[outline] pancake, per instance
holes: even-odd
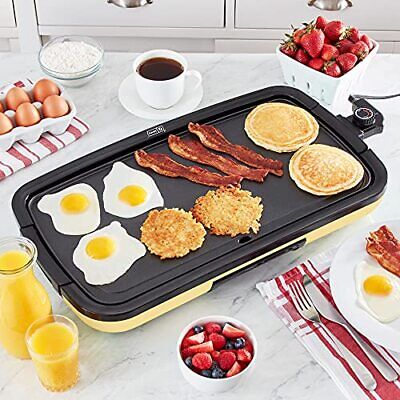
[[[277,152],[291,152],[311,143],[318,137],[319,125],[313,116],[307,111],[299,107],[282,103],[265,103],[258,106],[250,112],[245,121],[245,130],[250,139],[255,143],[263,148]]]
[[[194,219],[192,213],[179,209],[173,209],[153,210],[149,212],[148,216],[141,228],[141,240],[147,247],[151,253],[156,255],[163,259],[183,257],[191,251],[193,251],[201,247],[203,243],[206,231],[202,225]]]
[[[260,226],[259,220],[262,214],[263,208],[260,197],[253,197],[251,192],[240,189],[236,187],[223,187],[216,190],[211,190],[205,195],[197,199],[192,210],[193,216],[206,227],[209,229],[211,234],[220,235],[229,235],[233,237],[239,234],[247,234],[251,231],[257,233]]]
[[[295,153],[292,157],[289,164],[289,172],[291,177],[299,188],[315,195],[324,196],[336,194],[354,187],[362,180],[364,174],[364,170],[360,162],[356,160],[353,156],[342,150],[331,146],[319,144],[313,144],[302,148]]]

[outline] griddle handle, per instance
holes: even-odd
[[[356,127],[360,131],[359,136],[361,139],[365,139],[374,135],[382,133],[384,124],[383,125],[384,118],[381,112],[374,107],[369,102],[362,98],[352,97],[354,96],[350,95],[349,100],[352,104],[352,108],[353,114],[345,118]]]

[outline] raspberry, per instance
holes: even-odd
[[[209,353],[198,353],[193,356],[192,361],[192,365],[196,368],[200,370],[207,370],[211,368],[212,364],[212,359]]]
[[[226,352],[221,353],[219,358],[218,359],[219,366],[224,370],[229,370],[233,365],[236,361],[236,354],[230,351],[226,351]]]
[[[205,325],[205,331],[209,334],[215,333],[219,333],[222,332],[222,329],[220,325],[216,323],[210,322]]]
[[[212,359],[216,361],[218,361],[219,355],[220,357],[220,352],[218,351],[213,351],[211,354]]]
[[[225,337],[217,333],[211,333],[209,336],[209,341],[210,339],[213,343],[213,346],[215,350],[219,350],[225,347],[226,341]]]
[[[182,358],[185,359],[188,357],[190,357],[193,353],[191,349],[189,348],[183,348],[181,351]]]

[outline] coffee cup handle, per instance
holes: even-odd
[[[185,78],[194,77],[197,81],[196,85],[189,90],[191,91],[195,91],[199,88],[202,83],[202,76],[199,71],[195,70],[188,70],[186,73]]]

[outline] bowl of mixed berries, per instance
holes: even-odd
[[[348,96],[352,87],[359,82],[367,69],[368,65],[379,49],[379,45],[367,35],[362,33],[355,26],[348,26],[340,20],[328,21],[324,16],[319,16],[313,21],[304,24],[299,28],[292,28],[292,32],[286,34],[286,38],[277,48],[276,52],[278,56],[286,83],[302,90],[328,104],[332,104],[338,97]]]
[[[245,324],[235,319],[222,316],[212,316],[199,319],[186,326],[179,337],[177,346],[178,360],[181,371],[186,380],[199,390],[210,393],[223,392],[235,387],[244,377],[248,375],[254,366],[257,353],[257,344],[254,334]]]

